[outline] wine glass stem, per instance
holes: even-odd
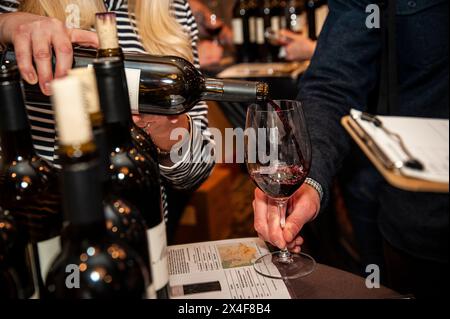
[[[282,229],[284,229],[286,225],[286,217],[287,201],[285,200],[278,200],[277,202],[278,212],[280,219],[280,225]],[[280,252],[278,256],[278,261],[282,263],[290,263],[294,262],[292,256],[287,247],[285,247],[280,250]]]

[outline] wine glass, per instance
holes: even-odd
[[[268,196],[270,201],[277,206],[280,220],[280,227],[284,228],[286,224],[286,207],[290,198],[301,186],[305,181],[309,173],[311,164],[311,143],[301,102],[296,101],[273,101],[263,104],[255,104],[250,106],[247,114],[245,146],[247,167],[250,175],[255,184]],[[258,274],[268,277],[278,279],[294,279],[308,275],[314,270],[316,263],[312,257],[304,253],[296,254],[290,252],[285,248],[279,251],[265,255],[255,261],[254,267]],[[280,275],[271,273],[268,266],[273,263],[279,271]]]

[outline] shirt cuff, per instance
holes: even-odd
[[[307,178],[304,183],[312,187],[316,190],[319,195],[320,200],[321,204],[324,197],[324,193],[323,188],[321,184],[315,180],[311,178]]]

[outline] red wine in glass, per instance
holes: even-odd
[[[248,110],[246,129],[255,130],[254,137],[246,138],[246,162],[249,173],[255,183],[267,196],[271,204],[276,206],[281,228],[286,227],[286,207],[289,200],[305,181],[310,171],[312,155],[310,140],[307,128],[306,121],[301,103],[297,101],[269,101],[264,104],[251,105]],[[303,253],[298,254],[290,253],[286,247],[281,247],[279,251],[262,256],[255,261],[254,266],[256,272],[266,277],[278,279],[294,279],[308,275],[314,270],[316,263],[312,257]],[[267,149],[268,145],[270,149],[270,157],[267,161]],[[275,270],[270,265],[277,266]],[[266,134],[260,134],[261,130]],[[256,156],[252,153],[256,151]],[[271,211],[267,213],[276,213]]]
[[[257,171],[251,173],[251,177],[260,189],[266,194],[272,198],[277,199],[290,198],[300,187],[304,182],[307,177],[308,171],[307,167],[304,165],[281,165],[277,167],[262,167]]]

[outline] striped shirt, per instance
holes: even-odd
[[[177,189],[188,190],[196,187],[209,176],[214,163],[211,154],[211,147],[214,143],[208,128],[208,108],[206,103],[201,102],[188,113],[191,119],[191,130],[190,155],[171,167],[160,166],[163,183]],[[27,105],[27,109],[35,148],[38,154],[49,161],[54,161],[55,157],[56,137],[54,115],[51,107]],[[119,42],[124,52],[146,53],[137,30],[136,21],[128,12],[128,0],[104,0],[107,10],[116,13],[119,38]],[[197,25],[187,0],[172,0],[171,9],[176,19],[191,39],[195,66],[199,69],[199,62],[197,46],[199,40]],[[0,0],[0,13],[17,12],[20,0]],[[164,211],[167,216],[167,198],[163,190],[163,199]]]

